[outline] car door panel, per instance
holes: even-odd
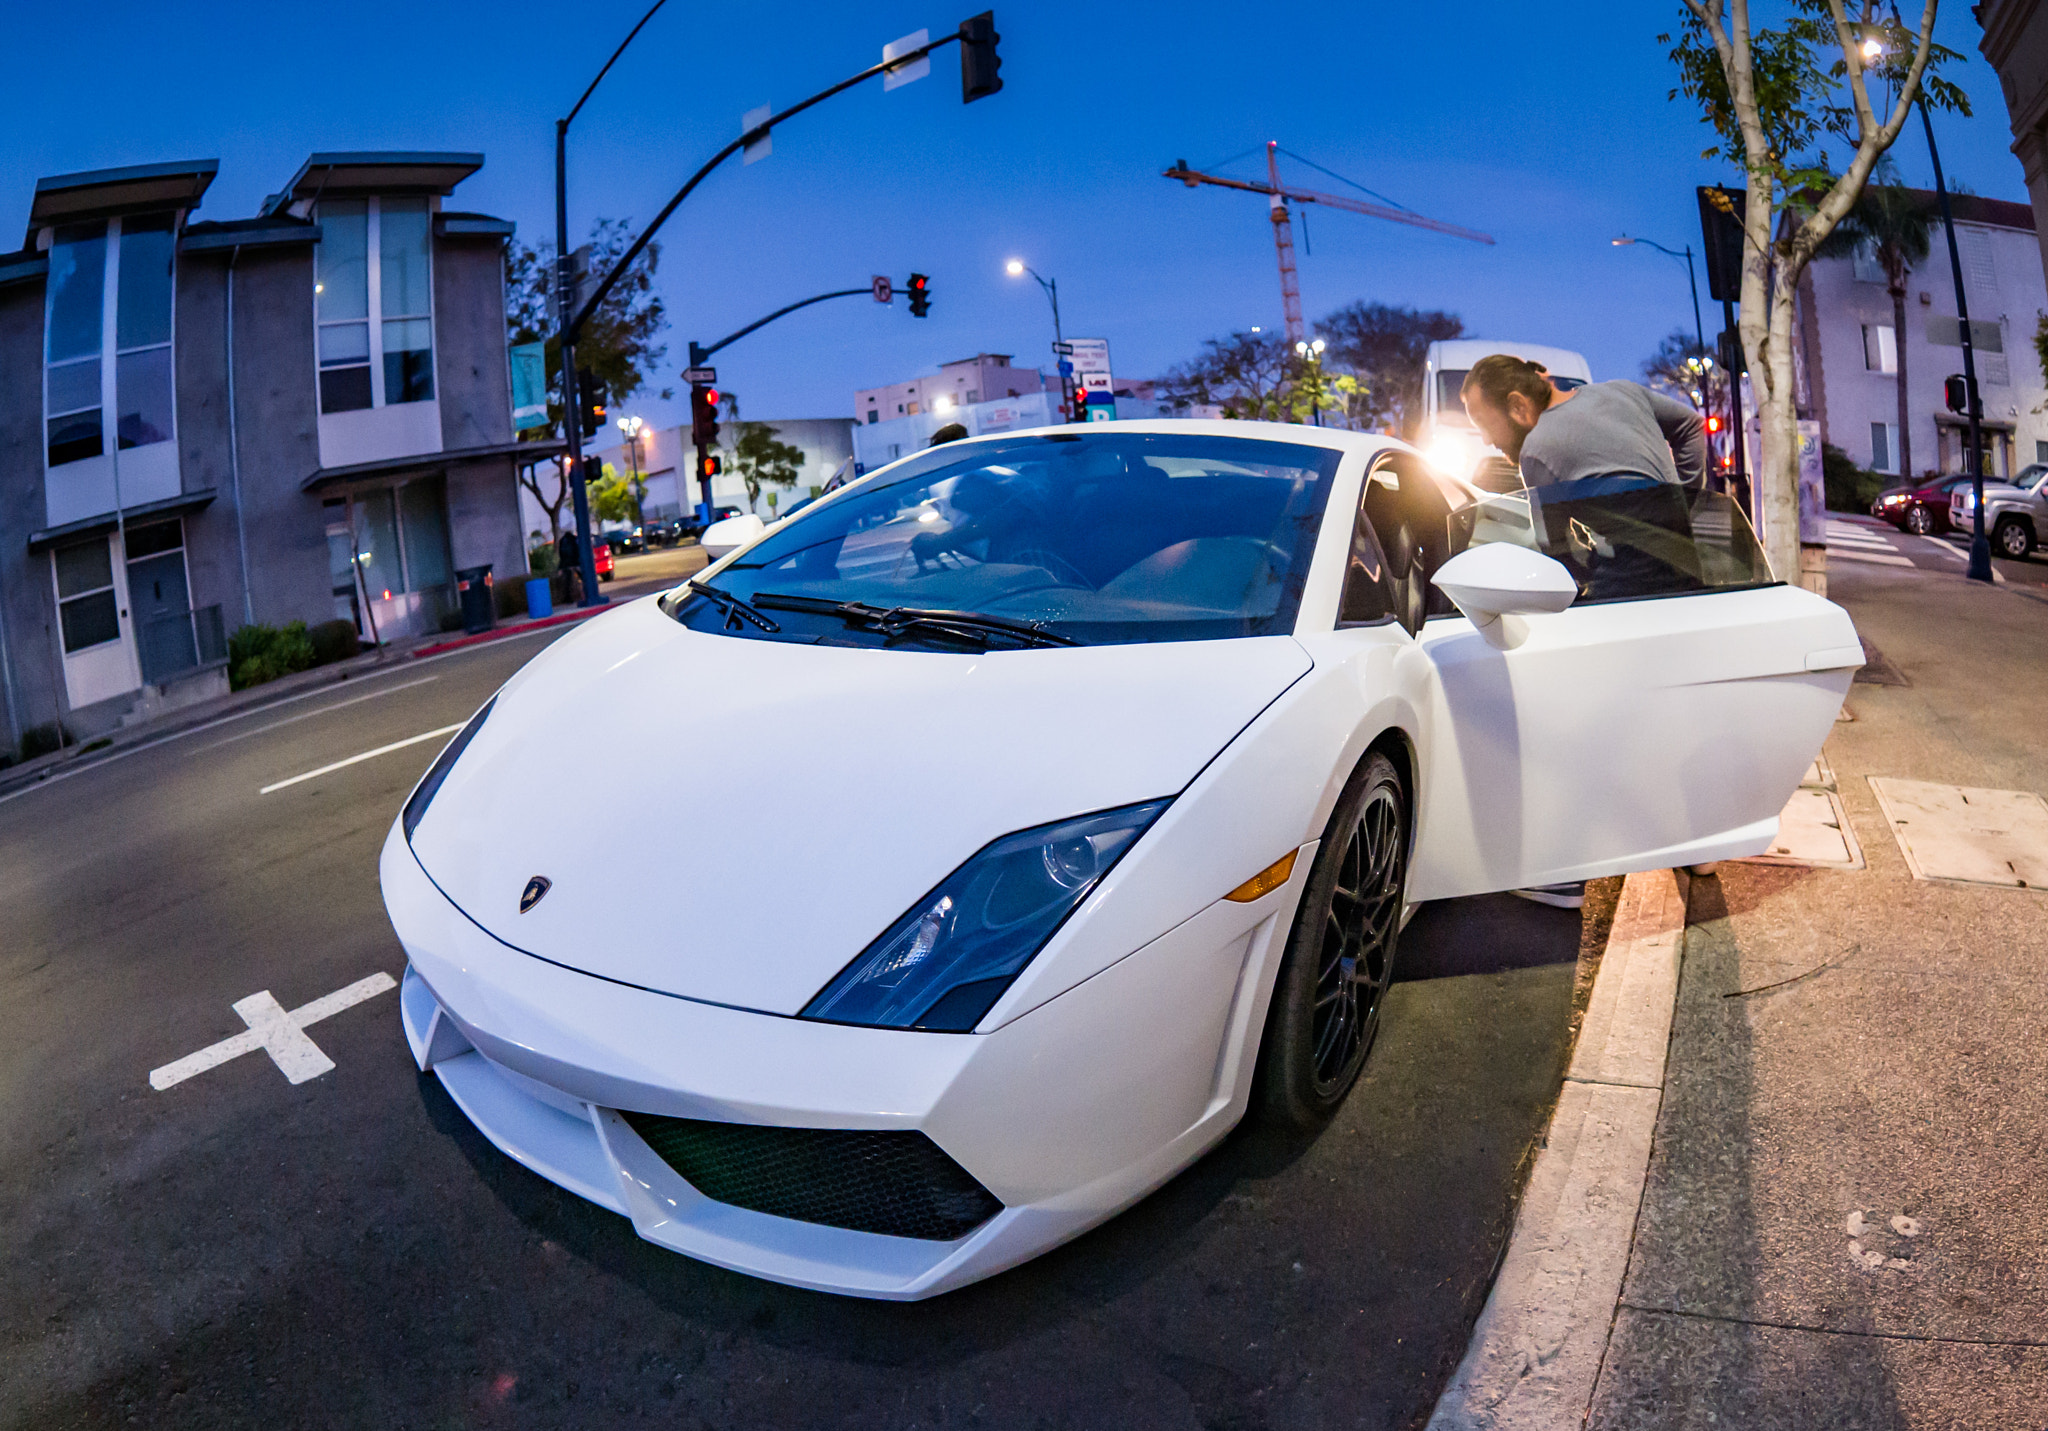
[[[1490,645],[1462,618],[1438,618],[1425,627],[1419,644],[1433,667],[1422,815],[1410,886],[1414,900],[1441,898],[1760,853],[1776,833],[1776,817],[1828,733],[1861,656],[1852,623],[1840,608],[1798,587],[1776,586],[1587,605],[1527,619],[1527,638],[1509,651]]]

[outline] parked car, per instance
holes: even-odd
[[[1902,530],[1921,535],[1939,534],[1950,530],[1949,509],[1952,495],[1956,487],[1969,485],[1970,479],[1955,474],[1928,481],[1892,488],[1880,493],[1871,508],[1872,515]]]
[[[594,568],[601,582],[613,580],[615,575],[613,552],[611,544],[607,541],[599,541],[594,545],[593,556]]]
[[[2023,559],[2032,553],[2043,535],[2048,533],[2048,463],[2029,464],[2011,479],[1986,479],[1984,485],[1984,524],[1994,553],[2014,560]],[[1974,484],[1965,480],[1951,493],[1949,519],[1955,529],[1966,532],[1975,530]]]
[[[674,546],[678,540],[679,534],[678,529],[680,524],[672,518],[644,523],[640,531],[647,548]]]
[[[1603,476],[1545,489],[1543,509],[1430,474],[1417,450],[1381,436],[1278,423],[1122,421],[1042,434],[996,434],[919,452],[776,527],[742,515],[725,560],[657,600],[623,603],[534,657],[449,741],[394,820],[381,857],[382,894],[408,960],[398,1010],[412,1054],[484,1136],[537,1174],[625,1218],[653,1243],[755,1276],[866,1298],[923,1299],[1015,1266],[1115,1215],[1197,1160],[1249,1114],[1298,1134],[1324,1126],[1348,1096],[1400,1096],[1360,1078],[1383,1020],[1404,912],[1418,902],[1762,853],[1866,656],[1846,611],[1771,574],[1740,513],[1721,494]],[[659,858],[702,805],[703,775],[682,766],[533,806],[533,773],[600,724],[622,748],[707,749],[739,727],[833,731],[756,764],[690,853],[692,877],[655,902],[616,899],[621,846]]]
[[[635,527],[607,531],[603,536],[613,547],[616,554],[623,555],[646,550],[646,544],[641,528]]]

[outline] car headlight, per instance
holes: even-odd
[[[1163,799],[1028,829],[997,839],[966,861],[862,952],[802,1010],[802,1017],[862,1025],[957,1032],[971,1031],[1019,973],[1169,803]]]
[[[409,844],[416,828],[441,785],[461,755],[494,708],[496,695],[482,706],[447,744],[418,784],[403,808],[402,819],[404,834]]]

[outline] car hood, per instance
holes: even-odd
[[[1270,702],[1312,667],[1291,637],[1024,650],[974,654],[820,646],[696,633],[665,617],[650,598],[595,620],[537,657],[508,684],[415,830],[412,849],[435,884],[480,927],[513,947],[566,966],[666,994],[792,1015],[919,897],[988,841],[1020,828],[1177,793]],[[546,895],[522,915],[521,894],[536,875],[550,882]]]

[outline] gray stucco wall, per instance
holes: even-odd
[[[44,525],[41,363],[44,286],[39,280],[0,287],[0,624],[11,680],[16,729],[0,731],[11,745],[19,740],[21,729],[59,718],[62,709],[60,656],[56,638],[56,613],[47,555],[28,552],[28,536]],[[0,726],[6,722],[6,703],[0,700]]]
[[[236,422],[253,613],[257,623],[277,625],[296,619],[313,623],[334,617],[324,518],[319,498],[302,493],[300,484],[320,467],[310,245],[244,250],[234,269]],[[224,541],[236,541],[224,432],[212,459],[223,495],[199,520],[225,527]],[[217,391],[223,388],[225,368],[216,354],[208,381]],[[226,622],[231,629],[243,621],[239,611]],[[186,484],[195,486],[190,466]]]
[[[505,457],[450,465],[445,478],[452,559],[457,569],[491,563],[495,582],[523,579],[526,569],[512,459]]]
[[[453,450],[510,442],[512,435],[503,279],[504,240],[446,236],[436,241],[433,271],[437,377],[444,449]]]
[[[182,491],[191,492],[213,489],[218,494],[210,507],[188,516],[184,525],[190,604],[196,608],[220,604],[224,629],[230,631],[245,622],[243,595],[235,533],[235,500],[227,456],[229,427],[225,383],[225,254],[180,255],[176,301],[176,418]]]

